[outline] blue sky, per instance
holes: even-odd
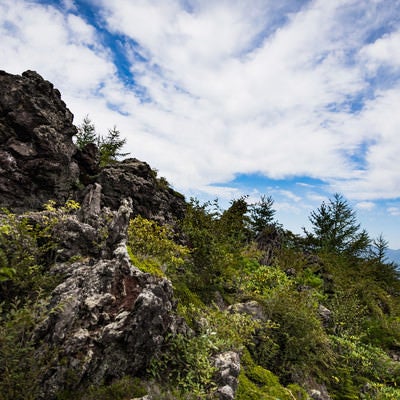
[[[392,248],[400,248],[400,170],[398,164],[400,149],[400,0],[311,0],[307,1],[289,0],[134,0],[0,0],[0,69],[19,74],[31,68],[56,85],[79,125],[86,113],[94,121],[98,132],[104,133],[115,124],[128,141],[126,150],[133,156],[146,161],[187,197],[194,196],[204,200],[218,197],[223,205],[246,193],[253,202],[264,194],[273,196],[278,220],[287,228],[297,232],[307,225],[310,212],[338,191],[346,198],[357,213],[361,225],[375,238],[382,233]]]

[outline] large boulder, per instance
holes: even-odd
[[[73,156],[76,152],[76,148],[72,141],[72,136],[76,133],[76,129],[72,123],[74,117],[61,99],[61,93],[34,71],[25,71],[22,76],[12,75],[0,70],[0,193],[1,205],[16,211],[24,211],[28,209],[39,209],[48,199],[53,199],[63,202],[72,196],[73,188],[79,177],[79,167]]]

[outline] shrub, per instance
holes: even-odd
[[[131,251],[131,256],[134,256],[139,263],[152,269],[156,271],[155,264],[158,264],[160,269],[164,272],[168,269],[175,269],[183,265],[189,254],[189,250],[184,246],[178,244],[173,241],[173,234],[172,229],[167,226],[162,226],[153,221],[147,219],[140,216],[137,216],[130,221],[128,232],[128,246]]]
[[[33,400],[38,399],[41,387],[41,380],[45,372],[50,368],[52,360],[56,355],[54,351],[49,348],[43,347],[39,354],[36,350],[36,345],[34,337],[34,329],[37,323],[41,322],[47,316],[46,301],[42,300],[38,300],[34,302],[28,301],[23,305],[17,301],[11,304],[11,307],[6,314],[0,305],[0,400]]]

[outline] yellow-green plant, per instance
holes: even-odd
[[[175,269],[183,265],[189,254],[189,250],[185,246],[175,243],[173,239],[173,233],[170,227],[160,225],[139,215],[130,221],[128,232],[128,245],[133,255],[142,265],[148,262],[156,262],[164,273],[168,269]]]

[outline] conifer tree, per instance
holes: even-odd
[[[260,201],[250,206],[250,225],[253,231],[256,235],[262,232],[266,227],[272,223],[276,211],[272,208],[274,201],[271,196],[266,197],[265,195],[262,195]]]
[[[311,213],[309,219],[313,227],[313,232],[309,232],[304,228],[308,241],[319,250],[335,253],[346,253],[354,255],[358,255],[367,250],[370,240],[366,231],[360,229],[360,224],[357,223],[356,213],[353,211],[348,203],[340,194],[336,193],[333,198],[327,203],[323,202],[319,208]]]
[[[96,133],[94,124],[93,124],[88,115],[86,115],[83,120],[82,124],[78,126],[78,132],[76,136],[76,144],[79,149],[82,150],[87,144],[92,143],[96,143],[97,139],[98,138]]]
[[[110,128],[106,137],[100,136],[98,138],[98,145],[100,153],[100,165],[103,166],[115,161],[120,157],[124,157],[130,154],[119,152],[126,143],[126,138],[121,139],[120,132],[115,125],[111,130]]]

